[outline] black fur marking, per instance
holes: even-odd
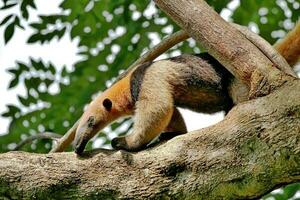
[[[207,53],[203,53],[195,55],[205,60],[211,65],[222,78],[222,84],[224,92],[223,92],[226,97],[226,103],[224,100],[224,109],[226,115],[229,111],[230,111],[234,104],[233,103],[232,99],[230,98],[227,90],[230,83],[233,78],[233,75],[221,64],[217,61],[214,57]]]
[[[230,81],[233,77],[233,75],[220,63],[214,57],[207,53],[202,53],[200,54],[196,54],[197,57],[201,58],[211,65],[216,71],[219,75],[223,77],[222,79],[224,84],[227,85],[228,85]]]
[[[105,100],[104,98],[103,105],[107,111],[110,111],[112,107],[112,103],[110,99],[106,98]]]
[[[181,72],[180,79],[185,83],[183,87],[181,84],[174,83],[175,88],[178,88],[174,91],[175,99],[175,105],[180,107],[187,108],[194,110],[198,112],[213,113],[220,110],[224,110],[227,112],[231,108],[233,104],[231,98],[229,97],[227,89],[233,77],[216,59],[207,53],[203,53],[195,55],[183,54],[183,55],[171,58],[168,60],[178,63],[182,64],[186,67],[179,69]]]
[[[89,128],[93,128],[95,125],[95,117],[91,116],[88,118],[88,126]]]
[[[75,153],[79,155],[81,155],[83,152],[88,141],[89,140],[82,140],[79,145],[78,144],[75,148]]]
[[[177,57],[173,57],[166,60],[168,60],[178,63],[186,63],[187,61],[187,59],[185,57],[181,56],[175,56]]]
[[[143,80],[145,74],[147,69],[151,66],[152,62],[147,62],[137,67],[133,73],[132,73],[130,81],[130,86],[131,94],[133,102],[134,103],[138,100],[141,87]]]
[[[226,69],[222,69],[225,68],[216,60],[210,55],[207,53],[200,53],[202,54],[192,55],[183,55],[171,58],[169,60],[174,62],[179,63],[185,64],[188,69],[189,69],[188,74],[190,75],[186,76],[185,80],[186,84],[190,87],[202,87],[200,88],[216,91],[221,91],[224,85],[217,82],[212,81],[209,79],[205,79],[208,77],[199,78],[199,77],[203,72],[202,72],[198,70],[202,68],[204,72],[205,70],[204,69],[209,66],[213,68],[214,70],[218,75],[218,77],[222,77],[222,81],[224,76],[228,73]],[[198,63],[198,66],[194,64],[196,63],[189,60],[194,58],[192,57],[195,56],[201,58],[201,62]]]
[[[159,137],[159,141],[164,141],[169,140],[177,136],[184,134],[183,132],[162,132]]]
[[[212,56],[206,52],[198,54],[196,54],[192,55],[198,57],[212,66],[219,75],[223,77],[227,80],[231,78],[232,78],[232,74],[221,64]],[[191,57],[186,57],[185,55],[181,55],[179,56],[173,57],[168,60],[170,60],[174,62],[188,64],[189,62],[189,58]]]

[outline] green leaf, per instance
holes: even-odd
[[[45,68],[44,64],[39,60],[40,61],[36,61],[32,58],[30,58],[31,64],[34,69],[38,71],[39,70],[44,70]]]
[[[283,191],[284,189],[284,193],[286,197],[286,198],[290,198],[294,197],[294,196],[300,189],[300,183],[295,183],[290,185],[289,185],[284,188]]]
[[[3,114],[2,116],[7,115],[11,117],[14,117],[15,114],[21,111],[20,110],[19,108],[15,106],[10,104],[11,105],[7,105],[8,111],[8,112]]]
[[[17,78],[13,78],[15,79],[12,79],[8,87],[8,89],[10,89],[14,87],[19,83],[19,79]]]
[[[28,5],[34,9],[36,9],[36,6],[34,0],[29,0],[28,3]]]
[[[226,5],[231,1],[229,0],[221,0],[223,1],[217,0],[207,0],[207,3],[215,9],[215,11],[219,13],[225,6],[226,8]]]
[[[42,28],[46,28],[46,24],[42,23],[30,23],[32,24],[28,24],[33,28],[39,30],[44,29]]]
[[[21,72],[24,72],[30,70],[28,69],[30,68],[23,63],[19,62],[17,62],[18,68],[21,74]]]
[[[15,25],[16,25],[22,29],[24,29],[24,27],[20,24],[20,20],[17,16],[15,19]]]
[[[32,8],[36,9],[36,8],[35,4],[33,0],[23,0],[20,7],[22,15],[25,19],[28,19],[29,15],[28,11],[28,7],[32,7]]]
[[[19,95],[18,94],[18,98],[21,103],[25,106],[29,106],[30,104],[30,100]]]
[[[23,18],[28,19],[29,15],[27,8],[26,1],[24,0],[23,1],[20,8],[21,8],[21,11]]]
[[[50,41],[55,37],[57,37],[59,40],[64,35],[66,31],[66,27],[62,27],[61,29],[55,29],[51,31],[45,30],[48,32],[42,34],[41,32],[46,29],[46,25],[45,27],[44,24],[42,24],[34,23],[29,25],[34,28],[38,30],[33,34],[30,37],[27,41],[27,43],[30,43],[41,42],[42,45],[45,42]]]
[[[12,74],[14,75],[18,73],[18,70],[14,69],[8,69],[7,71]]]
[[[31,35],[27,41],[27,43],[34,43],[41,40],[41,38],[42,38],[40,34],[36,33],[36,34]]]
[[[4,18],[0,24],[0,26],[1,26],[7,23],[11,18],[12,17],[15,15],[12,14],[8,15],[8,16]]]
[[[7,44],[9,42],[13,35],[15,28],[15,22],[13,22],[7,26],[5,30],[4,35],[5,44]]]
[[[0,10],[3,10],[8,9],[16,5],[17,5],[17,3],[13,3],[13,4],[4,5],[4,6],[0,8]]]
[[[53,64],[50,63],[48,67],[49,71],[53,74],[57,73],[56,72],[56,70]]]
[[[67,69],[66,66],[63,66],[63,68],[61,72],[62,77],[64,77],[68,75]]]

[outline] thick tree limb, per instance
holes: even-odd
[[[292,67],[290,67],[295,63],[291,62],[291,66],[289,64],[285,59],[285,57],[281,55],[278,51],[265,40],[261,37],[255,33],[251,31],[246,27],[237,24],[231,23],[234,27],[238,29],[244,36],[262,52],[273,64],[275,67],[288,74],[294,77],[297,77],[296,73],[294,72]],[[300,44],[297,46],[300,47]]]
[[[240,199],[257,198],[279,185],[300,180],[300,80],[290,82],[271,94],[236,106],[226,117],[223,121],[213,126],[177,137],[158,147],[136,153],[130,153],[123,151],[116,151],[100,150],[91,152],[80,158],[73,153],[37,154],[18,152],[5,153],[0,155],[0,195],[8,198],[43,199],[66,198],[77,199],[81,198],[116,199],[216,199]]]

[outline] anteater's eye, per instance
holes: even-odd
[[[105,100],[104,98],[103,105],[107,111],[110,111],[112,107],[112,101],[110,99],[106,98]]]

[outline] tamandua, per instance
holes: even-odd
[[[118,137],[112,140],[112,146],[116,149],[124,149],[130,151],[136,151],[142,149],[151,141],[162,132],[166,132],[170,134],[179,134],[186,133],[186,127],[182,117],[176,107],[177,106],[205,113],[211,113],[223,110],[227,111],[237,102],[247,101],[249,88],[231,75],[222,65],[211,56],[207,54],[200,54],[199,56],[189,55],[184,55],[169,59],[155,62],[150,62],[130,68],[127,72],[120,76],[118,80],[109,88],[92,102],[82,116],[76,131],[75,140],[75,152],[79,154],[82,153],[87,142],[99,131],[107,125],[120,117],[134,115],[134,125],[132,133],[124,137]],[[299,47],[300,43],[300,23],[297,23],[294,29],[287,35],[285,39],[275,46],[281,55],[292,65],[298,61],[300,57]],[[285,60],[275,55],[273,48],[268,48],[267,44],[246,30],[237,26],[241,32],[265,53],[268,58],[275,63],[280,63],[283,71],[295,77],[295,75]],[[187,34],[183,31],[166,40],[154,52],[150,52],[147,56],[151,59],[162,53],[175,44],[187,38]],[[71,141],[73,133],[71,131],[66,140],[66,144],[62,144],[56,149],[61,150]]]
[[[122,74],[114,84],[94,100],[91,103],[81,118],[76,132],[75,141],[75,152],[79,154],[83,152],[86,144],[97,132],[118,118],[126,116],[134,115],[134,123],[132,133],[126,136],[114,138],[112,142],[113,149],[122,149],[130,151],[137,151],[142,149],[162,132],[167,132],[167,134],[182,134],[187,132],[186,126],[181,115],[176,107],[187,108],[198,112],[207,113],[212,113],[224,110],[228,111],[233,105],[228,88],[233,77],[220,63],[207,53],[204,53],[197,56],[193,55],[183,55],[169,59],[152,62],[148,62],[138,66]]]

